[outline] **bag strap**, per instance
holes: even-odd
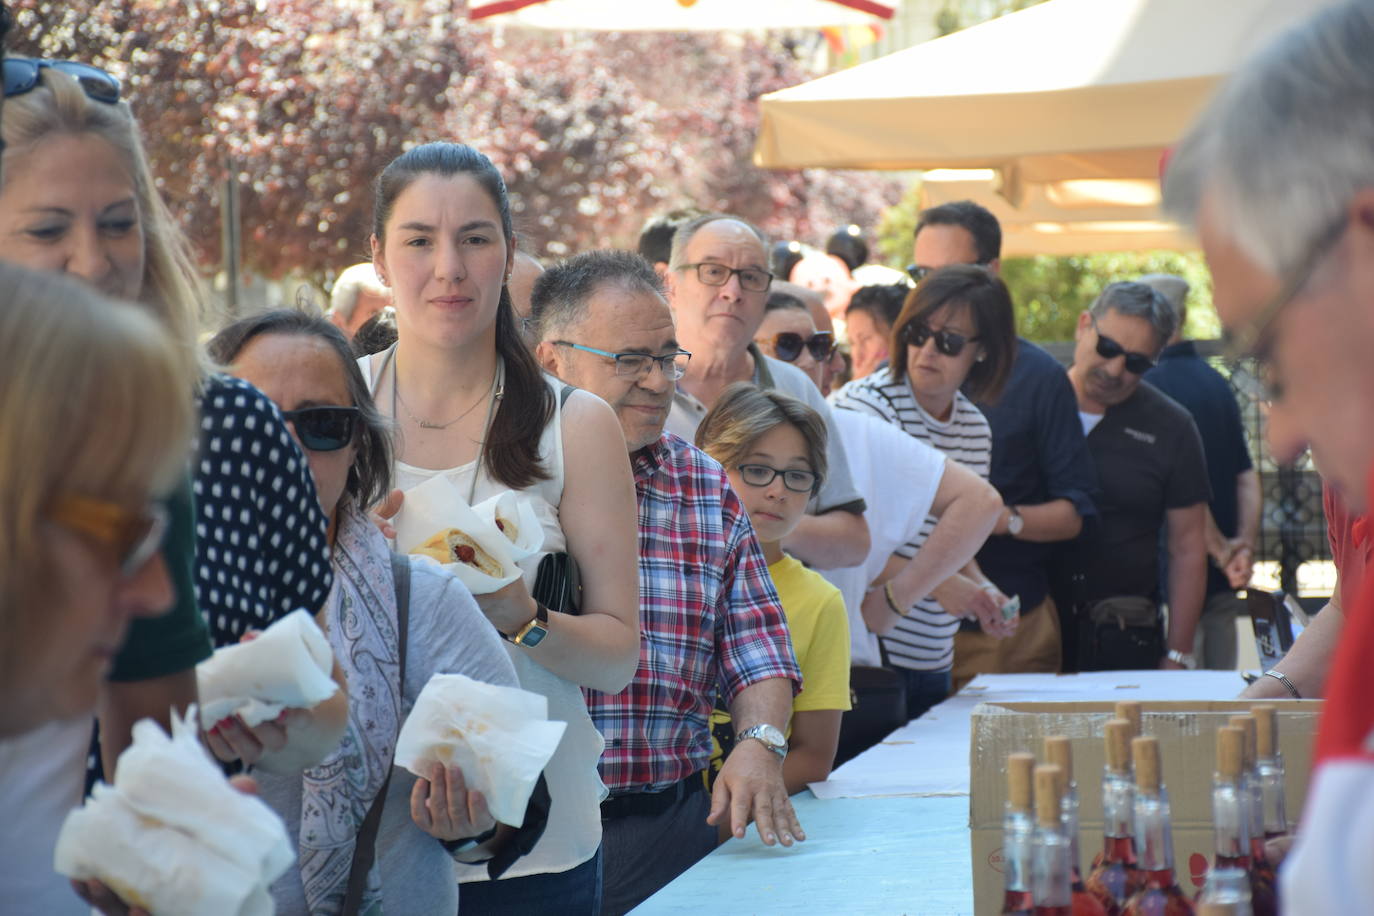
[[[368,811],[357,835],[342,911],[345,916],[355,916],[359,914],[368,876],[376,856],[376,841],[385,800],[389,787],[392,767],[389,762],[387,774],[378,793]],[[408,556],[391,553],[391,564],[397,611],[399,688],[398,699],[404,692],[408,635],[408,625],[411,572]]]
[[[560,392],[559,401],[560,407],[565,406],[567,401],[570,396],[576,389],[574,386],[564,384],[562,387]]]

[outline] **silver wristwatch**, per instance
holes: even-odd
[[[1166,657],[1171,661],[1189,670],[1195,670],[1197,667],[1197,661],[1195,655],[1182,652],[1176,649],[1169,649]]]
[[[1024,519],[1017,507],[1013,506],[1008,508],[1009,515],[1008,516],[1007,531],[1009,536],[1015,538],[1020,535],[1024,527]]]
[[[774,752],[781,758],[785,758],[788,751],[788,744],[785,736],[782,731],[770,724],[762,723],[753,726],[738,733],[737,740],[755,739]]]

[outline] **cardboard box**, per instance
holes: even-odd
[[[1085,872],[1102,845],[1101,779],[1104,765],[1104,725],[1114,714],[1114,702],[1009,702],[980,704],[972,714],[970,753],[970,818],[975,914],[999,914],[1005,886],[1001,860],[1003,814],[1007,791],[1005,761],[1011,752],[1029,751],[1043,762],[1043,737],[1063,734],[1071,739],[1074,773],[1080,797],[1079,850]],[[1213,852],[1211,793],[1215,756],[1215,731],[1233,715],[1250,711],[1251,701],[1142,701],[1142,733],[1159,739],[1165,781],[1171,804],[1176,875],[1182,888],[1190,894],[1200,888]],[[1277,701],[1279,739],[1286,770],[1286,800],[1290,826],[1295,824],[1304,800],[1321,701]]]

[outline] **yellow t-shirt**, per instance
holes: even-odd
[[[820,710],[847,710],[851,708],[849,679],[850,669],[850,645],[848,617],[841,593],[818,573],[791,556],[786,556],[768,567],[786,617],[795,655],[802,674],[803,690],[794,697],[793,712]],[[714,735],[718,727],[729,725],[730,714],[718,708],[712,713],[713,744],[712,771],[718,770],[723,759],[720,746]]]

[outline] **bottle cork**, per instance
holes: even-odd
[[[1271,704],[1257,704],[1251,707],[1251,714],[1255,717],[1257,728],[1256,753],[1258,758],[1273,758],[1277,751],[1277,707]]]
[[[1029,812],[1031,808],[1032,788],[1032,775],[1035,764],[1034,756],[1027,752],[1018,752],[1008,755],[1007,764],[1008,788],[1008,804],[1013,810]]]
[[[1245,736],[1243,728],[1223,726],[1217,729],[1216,764],[1218,775],[1230,781],[1238,781],[1243,769]]]
[[[1034,767],[1035,799],[1037,822],[1042,827],[1059,827],[1061,822],[1061,803],[1063,771],[1059,766],[1052,764],[1045,764]]]
[[[1131,738],[1142,735],[1142,714],[1140,701],[1120,701],[1115,704],[1115,717],[1127,720],[1131,725],[1132,731]]]
[[[1115,718],[1107,721],[1105,728],[1105,754],[1108,768],[1117,773],[1126,773],[1130,765],[1130,753],[1131,725],[1129,721],[1121,718]]]
[[[1157,738],[1142,736],[1133,738],[1131,742],[1132,754],[1135,771],[1136,786],[1140,790],[1151,793],[1157,793],[1161,783],[1159,748]]]
[[[1065,786],[1073,780],[1072,753],[1070,739],[1065,736],[1056,735],[1045,737],[1044,742],[1045,757],[1047,761],[1061,769]]]
[[[1242,728],[1245,732],[1244,761],[1243,765],[1246,770],[1253,769],[1255,762],[1257,729],[1255,716],[1247,714],[1232,716],[1229,721],[1230,726]]]

